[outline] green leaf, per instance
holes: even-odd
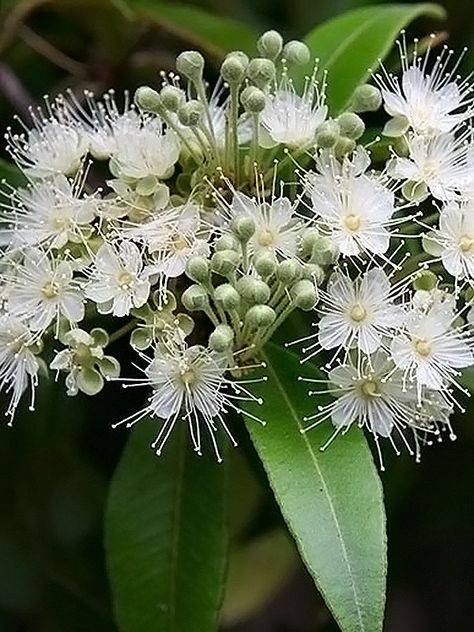
[[[0,158],[0,180],[5,179],[10,185],[15,187],[24,185],[26,182],[25,178],[18,168],[13,164],[6,161]]]
[[[250,420],[247,425],[257,451],[267,472],[269,480],[284,517],[295,539],[304,562],[343,632],[378,632],[382,631],[385,596],[386,570],[386,551],[385,518],[381,483],[363,433],[357,427],[340,437],[323,453],[320,448],[334,430],[329,423],[317,427],[305,434],[301,433],[303,415],[309,413],[312,403],[306,394],[307,384],[296,379],[298,375],[321,379],[320,371],[308,364],[302,367],[295,355],[274,345],[268,345],[266,352],[268,381],[259,393],[265,400],[263,406],[247,405],[248,410],[268,421],[267,427],[262,427]]]
[[[106,552],[118,626],[121,632],[206,632],[216,630],[218,611],[222,600],[225,577],[228,540],[226,513],[226,461],[219,465],[210,454],[198,458],[192,449],[184,422],[176,427],[161,457],[156,457],[148,447],[157,432],[157,423],[147,420],[141,422],[132,433],[111,484],[106,516]]]
[[[425,16],[441,20],[446,17],[445,9],[439,5],[431,3],[418,3],[416,4],[399,4],[375,5],[352,10],[322,24],[309,33],[305,39],[314,56],[320,59],[320,67],[328,71],[327,99],[332,115],[336,114],[348,107],[351,96],[356,87],[369,79],[369,68],[375,69],[390,51],[400,31],[418,17]]]
[[[211,57],[220,59],[228,52],[232,50],[241,50],[248,53],[254,53],[258,36],[257,31],[248,25],[232,18],[209,12],[201,8],[175,2],[171,3],[152,0],[127,0],[128,7],[139,17],[152,21],[192,47],[198,48]],[[125,0],[119,0],[124,4]]]

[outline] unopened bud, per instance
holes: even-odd
[[[143,110],[149,112],[157,113],[162,109],[163,105],[160,98],[160,94],[155,90],[150,87],[146,86],[141,86],[136,90],[134,99],[136,104]]]
[[[357,87],[352,96],[352,108],[354,111],[359,113],[375,111],[381,107],[382,103],[382,97],[381,92],[377,87],[370,84],[364,84]]]
[[[209,303],[208,298],[207,292],[199,285],[192,285],[184,291],[181,298],[183,304],[185,308],[189,311],[199,311],[203,310],[207,308]]]
[[[285,285],[289,285],[293,283],[300,278],[301,272],[301,264],[297,261],[293,259],[288,259],[279,263],[276,273],[278,280]]]
[[[323,268],[319,265],[315,263],[305,263],[302,268],[302,279],[312,280],[316,285],[322,284],[325,278],[325,273]]]
[[[215,251],[230,250],[239,250],[239,242],[234,236],[229,234],[225,234],[216,240],[214,247]]]
[[[241,300],[239,294],[233,286],[229,284],[225,283],[220,285],[215,289],[214,294],[214,301],[222,306],[224,310],[229,311],[235,310],[239,308]]]
[[[246,313],[245,318],[246,323],[253,329],[266,328],[270,326],[275,322],[276,316],[275,310],[266,305],[255,305],[249,309]]]
[[[283,51],[283,57],[289,64],[294,65],[300,66],[309,63],[311,56],[311,52],[308,46],[304,43],[298,40],[292,40],[285,45]]]
[[[323,266],[331,265],[336,262],[339,256],[339,251],[333,240],[327,237],[319,236],[318,240],[316,240],[314,244],[311,258],[311,262]]]
[[[185,99],[185,95],[184,91],[172,85],[168,85],[163,87],[160,93],[161,100],[164,107],[168,110],[173,112],[177,112],[179,108]]]
[[[186,274],[189,278],[197,283],[204,283],[208,281],[209,277],[209,261],[205,257],[199,256],[192,256],[188,261],[186,267]]]
[[[239,263],[240,258],[238,253],[234,250],[223,250],[215,252],[211,259],[211,269],[219,275],[226,276],[234,272],[237,267]]]
[[[232,229],[235,235],[240,241],[245,243],[249,241],[255,233],[256,228],[254,220],[250,217],[244,216],[239,217],[235,218],[232,224]]]
[[[309,280],[300,280],[291,288],[290,293],[295,306],[304,311],[308,311],[314,308],[318,300],[317,287]]]
[[[268,58],[272,60],[276,59],[280,54],[282,50],[283,46],[283,39],[280,33],[275,30],[269,30],[264,33],[259,39],[257,43],[257,48],[260,54],[264,57]]]
[[[337,122],[333,120],[330,120],[323,123],[319,128],[316,137],[316,143],[319,147],[324,148],[329,148],[333,147],[336,143],[340,135],[340,128]]]
[[[365,125],[362,119],[358,115],[353,112],[344,112],[338,117],[337,122],[340,128],[341,135],[350,139],[355,140],[359,139],[363,134],[365,130]]]
[[[181,124],[187,127],[197,127],[203,118],[204,110],[203,106],[201,102],[197,100],[190,100],[181,106],[178,111],[178,118]]]
[[[223,352],[227,350],[231,347],[233,342],[234,336],[233,330],[227,325],[222,324],[217,326],[215,330],[210,334],[209,339],[209,347],[213,350],[219,352]]]
[[[204,57],[197,51],[184,51],[177,57],[176,66],[177,71],[182,75],[193,82],[200,81],[202,78],[205,62]]]
[[[269,300],[271,293],[269,286],[263,281],[250,276],[242,276],[237,282],[236,288],[242,298],[248,303],[252,305],[255,304],[264,304]]]
[[[246,66],[241,62],[237,56],[229,56],[222,62],[220,73],[223,79],[230,85],[240,85],[244,78],[246,70]]]
[[[318,243],[320,239],[320,235],[319,231],[315,228],[309,228],[304,231],[302,235],[300,244],[301,254],[304,256],[311,256],[314,248]]]
[[[234,58],[238,60],[243,65],[245,69],[248,67],[249,63],[249,58],[247,54],[245,52],[241,51],[231,51],[226,57],[226,59]]]
[[[275,64],[269,59],[263,58],[253,58],[250,62],[247,68],[247,76],[258,88],[263,89],[275,80],[276,72]]]
[[[354,140],[344,136],[340,136],[338,139],[334,147],[335,155],[340,159],[354,150],[356,146],[356,142]]]
[[[278,263],[276,258],[273,254],[269,253],[262,253],[262,254],[254,256],[253,263],[255,269],[258,274],[264,279],[270,277],[275,271],[277,267]]]
[[[421,290],[428,291],[432,290],[437,286],[438,282],[438,278],[434,273],[429,270],[422,270],[415,278],[413,282],[413,288],[416,290]]]
[[[263,111],[266,105],[266,97],[264,92],[258,88],[254,86],[247,86],[242,92],[240,98],[242,104],[245,110],[250,113],[257,114]]]

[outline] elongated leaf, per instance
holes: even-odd
[[[210,454],[200,458],[192,452],[184,423],[179,426],[169,441],[162,457],[156,457],[148,447],[156,432],[156,423],[144,421],[134,430],[112,481],[106,517],[106,551],[118,626],[121,632],[208,632],[216,629],[218,610],[223,596],[228,540],[226,524],[226,465],[217,463]]]
[[[386,554],[385,520],[381,484],[368,447],[362,432],[356,428],[336,440],[323,454],[320,449],[333,429],[324,424],[305,434],[301,434],[302,418],[310,410],[311,402],[306,394],[307,386],[296,379],[302,372],[309,377],[318,378],[321,374],[313,367],[305,366],[303,371],[296,356],[274,345],[267,347],[268,381],[260,393],[265,399],[264,405],[258,408],[258,414],[269,422],[265,428],[249,421],[247,425],[256,448],[267,472],[273,491],[306,565],[343,632],[381,632],[385,600]]]
[[[403,28],[420,16],[444,19],[446,14],[444,8],[439,5],[431,3],[419,3],[417,4],[398,4],[376,5],[355,9],[322,24],[309,33],[305,39],[313,54],[320,59],[321,68],[328,69],[328,80],[327,97],[332,114],[336,114],[348,106],[350,98],[355,88],[369,78],[369,68],[376,69],[380,60],[386,57],[399,33]]]
[[[127,4],[136,15],[155,22],[192,46],[202,50],[212,57],[219,59],[232,50],[241,50],[250,53],[255,51],[258,34],[253,28],[232,18],[212,13],[198,7],[175,2],[171,3],[152,0],[127,0]]]
[[[15,165],[4,160],[0,158],[0,182],[4,179],[12,186],[19,186],[24,185],[26,181],[23,175]]]

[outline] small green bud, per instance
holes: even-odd
[[[304,256],[311,256],[315,245],[319,243],[320,237],[319,231],[315,228],[307,228],[303,233],[301,239],[300,246],[301,254]]]
[[[247,76],[258,88],[263,89],[275,80],[276,72],[275,64],[269,59],[263,58],[253,58],[250,62],[247,68]]]
[[[181,106],[178,111],[178,116],[179,122],[183,125],[187,127],[197,127],[202,120],[204,114],[204,110],[203,106],[201,102],[197,100],[190,100]]]
[[[258,88],[254,86],[247,86],[242,92],[240,98],[242,104],[245,110],[250,113],[257,114],[263,111],[266,105],[266,97],[264,92]]]
[[[185,99],[185,95],[184,91],[176,87],[177,86],[168,85],[163,87],[160,93],[161,100],[164,107],[168,110],[173,112],[177,112],[179,108]]]
[[[301,272],[301,264],[297,261],[293,259],[288,259],[279,263],[277,268],[276,275],[279,281],[285,285],[289,285],[293,283],[300,278]]]
[[[214,247],[215,251],[230,250],[239,250],[239,242],[234,236],[229,234],[225,234],[216,240]]]
[[[278,263],[276,257],[271,253],[262,253],[262,254],[255,256],[254,255],[253,264],[256,271],[261,277],[265,279],[269,277],[275,273]]]
[[[437,286],[438,282],[438,278],[434,273],[429,270],[422,270],[415,278],[413,282],[413,288],[416,290],[421,290],[428,291],[432,290]]]
[[[268,58],[272,60],[276,59],[280,54],[282,50],[283,46],[283,39],[280,33],[275,30],[269,30],[262,34],[257,43],[257,48],[260,54],[264,57]]]
[[[202,78],[205,62],[204,57],[197,51],[184,51],[177,57],[176,66],[177,71],[182,75],[193,82],[200,81]]]
[[[263,281],[251,276],[242,276],[237,282],[236,288],[242,298],[249,304],[264,304],[269,300],[271,293],[269,286]]]
[[[333,147],[336,143],[340,135],[340,128],[337,122],[333,120],[330,120],[323,123],[319,128],[316,137],[316,143],[319,147],[324,148],[329,148]]]
[[[337,141],[334,149],[336,156],[340,159],[354,150],[356,146],[356,141],[345,136],[341,136]]]
[[[214,253],[211,259],[211,267],[212,271],[223,276],[226,276],[234,272],[239,264],[240,256],[235,250],[222,250]]]
[[[266,328],[271,326],[276,321],[276,314],[273,308],[272,308],[267,305],[254,305],[245,313],[245,322],[253,329]]]
[[[357,87],[352,96],[352,108],[354,111],[359,113],[376,111],[382,106],[382,97],[381,92],[377,87],[370,84],[364,84]]]
[[[318,300],[317,287],[309,280],[301,280],[291,287],[290,293],[295,306],[304,311],[308,311],[314,308]]]
[[[339,252],[337,247],[331,239],[327,237],[319,236],[318,240],[314,241],[312,254],[310,262],[323,266],[330,265],[336,262],[339,256]]]
[[[311,280],[318,285],[322,284],[325,278],[325,273],[323,268],[319,265],[315,263],[305,263],[302,268],[302,278],[307,280]]]
[[[223,79],[230,85],[240,85],[244,78],[246,70],[246,66],[242,63],[238,57],[234,55],[235,56],[228,56],[223,62],[221,66],[220,73]]]
[[[142,86],[136,90],[134,99],[136,104],[143,110],[150,112],[156,113],[162,110],[163,105],[161,101],[160,94],[155,90],[150,87],[146,86]]]
[[[340,128],[341,135],[350,139],[355,140],[359,139],[363,134],[365,130],[365,125],[362,119],[358,115],[353,112],[344,112],[338,117],[337,122]]]
[[[245,243],[249,241],[255,233],[256,228],[254,220],[251,217],[244,216],[236,217],[232,224],[232,229],[238,240]]]
[[[249,58],[247,54],[242,51],[231,51],[226,57],[226,59],[234,58],[238,60],[243,65],[246,70],[249,64]]]
[[[205,257],[199,256],[192,256],[188,261],[186,267],[186,275],[192,280],[197,283],[206,283],[209,278],[209,261]]]
[[[214,301],[222,306],[224,310],[229,311],[235,310],[239,308],[241,300],[239,294],[233,286],[227,283],[224,283],[216,288],[214,292]]]
[[[283,56],[286,61],[290,64],[300,66],[309,63],[311,56],[311,52],[308,46],[302,42],[298,40],[292,40],[287,43],[284,47],[283,52]]]
[[[181,298],[183,304],[185,308],[189,311],[201,311],[207,308],[208,304],[209,304],[207,292],[199,285],[192,285],[184,291]]]
[[[224,352],[229,349],[232,345],[234,337],[234,333],[232,329],[227,325],[222,324],[217,326],[215,330],[210,334],[209,339],[209,347],[213,350],[219,352]]]
[[[474,288],[473,288],[470,286],[465,290],[464,295],[464,300],[469,304],[473,302],[474,300]]]

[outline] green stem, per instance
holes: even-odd
[[[133,319],[124,325],[119,329],[110,335],[109,338],[108,346],[112,344],[130,332],[135,328],[138,323],[138,319]]]

